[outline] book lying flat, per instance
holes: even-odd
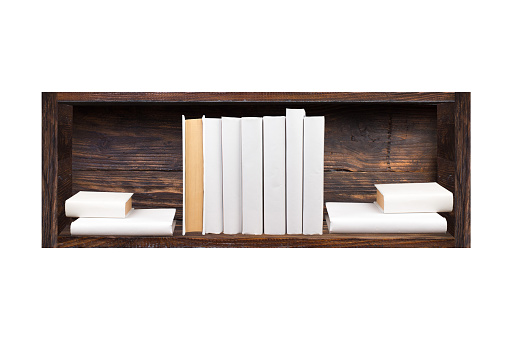
[[[65,201],[65,212],[67,217],[86,217],[125,218],[132,207],[132,197],[133,193],[113,192],[97,192],[81,191]]]
[[[324,181],[324,142],[325,120],[324,116],[315,116],[311,117],[304,117],[304,135],[303,160],[304,164],[303,171],[303,234],[310,235],[323,233],[323,203]]]
[[[182,117],[183,143],[183,173],[184,178],[183,191],[183,235],[187,232],[198,232],[202,233],[203,227],[203,134],[202,119],[193,119],[185,120],[185,116]]]
[[[427,183],[407,183],[385,184],[376,184],[377,192],[377,203],[384,213],[402,213],[425,212],[449,212],[453,210],[453,194],[442,186],[435,182]]]
[[[262,118],[256,117],[244,117],[241,119],[242,139],[242,229],[242,234],[248,234],[259,235],[263,234],[263,157],[262,140],[263,136],[262,125]]]
[[[132,209],[130,213],[124,218],[80,218],[71,223],[70,229],[71,235],[76,236],[169,236],[173,234],[175,226],[174,218],[176,209]]]
[[[285,117],[267,116],[263,118],[263,152],[264,178],[263,182],[264,188],[264,234],[278,235],[282,235],[286,233],[286,193],[285,184],[286,170],[285,147]]]
[[[326,203],[327,214],[326,219],[329,233],[445,233],[447,230],[447,220],[437,213],[412,213],[386,214],[374,203],[331,202]]]
[[[302,234],[303,184],[303,136],[305,109],[286,109],[286,182],[287,234]]]
[[[224,234],[238,234],[242,233],[242,186],[241,147],[241,118],[236,118],[222,117],[222,146],[223,168],[223,230]]]
[[[223,232],[223,201],[222,164],[221,119],[213,118],[207,118],[203,117],[203,150],[204,172],[203,226],[203,234],[219,234]]]

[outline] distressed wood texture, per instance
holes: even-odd
[[[58,233],[71,223],[69,219],[65,217],[65,200],[71,196],[72,186],[72,117],[73,113],[72,106],[64,104],[58,104],[56,98],[56,93],[43,93],[42,98],[42,108],[43,112],[42,117],[42,247],[56,247]]]
[[[58,227],[57,211],[58,209],[57,205],[58,155],[58,138],[58,118],[57,97],[56,93],[43,93],[42,96],[42,247],[55,247],[57,243]]]
[[[78,103],[83,102],[97,102],[101,103],[114,102],[153,102],[151,103],[188,102],[194,103],[201,102],[237,102],[241,103],[254,102],[383,102],[398,102],[431,103],[454,102],[454,93],[432,92],[346,92],[342,93],[322,92],[217,92],[182,92],[178,93],[146,92],[129,93],[125,92],[90,92],[86,93],[66,92],[58,93],[58,100],[61,102]]]
[[[456,247],[465,247],[469,248],[471,245],[471,222],[470,199],[470,118],[471,111],[470,100],[470,93],[456,93],[456,98],[454,115],[455,121],[455,145],[456,151],[455,184],[454,200],[456,224],[455,235]]]
[[[470,247],[470,93],[220,93],[43,93],[43,247],[173,247]],[[181,115],[191,118],[201,117],[285,115],[285,108],[305,108],[308,116],[324,115],[326,120],[324,178],[324,201],[372,202],[376,195],[375,183],[437,181],[455,193],[454,211],[443,215],[448,219],[448,234],[365,234],[306,236],[187,235],[183,237],[179,226],[174,237],[71,237],[68,230],[71,219],[64,216],[64,200],[79,190],[134,192],[133,208],[176,207],[178,226],[182,217],[182,160]]]
[[[152,247],[156,248],[181,247],[212,247],[216,248],[239,247],[284,247],[293,248],[304,247],[308,248],[313,247],[454,247],[454,237],[448,234],[328,234],[325,227],[323,235],[308,236],[296,235],[273,236],[269,235],[258,236],[248,235],[210,235],[188,234],[183,237],[181,225],[176,227],[175,235],[171,237],[71,237],[67,229],[58,239],[59,247]]]

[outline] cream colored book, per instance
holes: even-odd
[[[71,235],[76,236],[169,236],[173,235],[175,224],[175,209],[132,209],[125,218],[80,218],[71,223],[70,229]]]
[[[442,186],[435,182],[427,183],[407,183],[385,184],[376,184],[377,192],[377,203],[384,213],[408,213],[431,212],[449,212],[453,210],[453,194]]]
[[[190,232],[198,232],[202,233],[203,229],[203,192],[204,188],[203,181],[204,170],[203,163],[203,128],[202,119],[190,119],[186,120],[183,116],[183,153],[184,179],[183,190],[184,198],[183,207],[184,211],[183,224],[183,234]]]
[[[133,193],[115,192],[97,192],[81,191],[65,201],[65,212],[67,217],[73,217],[77,218],[81,217],[100,218],[125,218],[132,207],[132,199]]]
[[[326,202],[327,213],[326,218],[329,233],[445,233],[447,230],[447,220],[437,213],[413,213],[387,214],[383,213],[375,203],[332,202]]]

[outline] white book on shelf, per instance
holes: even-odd
[[[204,177],[204,190],[203,213],[203,234],[219,234],[223,232],[223,195],[222,166],[222,136],[221,119],[217,118],[207,118],[203,117],[203,143]]]
[[[133,193],[115,192],[98,192],[80,191],[65,201],[65,213],[67,217],[73,217],[77,218],[81,217],[102,218],[125,218],[132,207],[132,199]]]
[[[411,213],[389,214],[383,213],[376,203],[331,202],[326,203],[327,214],[326,219],[329,233],[445,233],[447,230],[447,222],[445,218],[436,213]]]
[[[263,138],[264,190],[264,234],[282,235],[286,233],[286,193],[285,184],[286,170],[285,121],[285,117],[265,116],[263,119]]]
[[[303,208],[303,134],[305,109],[286,109],[286,212],[287,234],[303,234],[302,224]]]
[[[242,234],[248,234],[259,235],[263,234],[263,139],[262,118],[256,117],[244,117],[241,119],[242,139],[242,201]]]
[[[405,183],[383,184],[375,184],[377,191],[377,203],[384,213],[402,213],[425,212],[449,212],[453,210],[453,194],[445,188],[435,182],[430,182],[426,183]]]
[[[310,235],[323,233],[323,207],[324,175],[324,144],[325,118],[322,116],[315,116],[311,117],[304,117],[304,152],[303,156],[304,160],[303,178],[303,234]]]
[[[168,209],[132,209],[125,218],[79,218],[75,221],[71,223],[70,230],[71,235],[76,236],[169,236],[173,235],[175,224],[174,218],[176,210],[172,208]]]
[[[241,118],[222,117],[222,148],[223,170],[223,230],[225,234],[238,234],[242,233],[242,179],[241,154]]]

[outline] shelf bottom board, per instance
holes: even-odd
[[[244,248],[248,247],[255,248],[260,247],[264,248],[279,247],[373,247],[454,247],[454,237],[448,233],[444,234],[345,234],[301,235],[262,235],[258,236],[250,235],[229,235],[221,234],[217,235],[211,234],[203,235],[195,233],[190,233],[182,236],[181,227],[177,226],[174,237],[139,237],[71,236],[68,227],[62,231],[58,238],[58,247],[152,247],[156,248],[215,247],[221,248],[234,247]]]

